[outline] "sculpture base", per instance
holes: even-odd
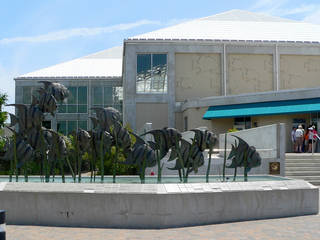
[[[221,183],[169,184],[80,184],[38,183],[0,183],[0,208],[7,211],[7,224],[40,225],[78,227],[142,228],[150,228],[155,229],[162,228],[199,225],[235,221],[284,217],[312,214],[317,214],[319,209],[319,189],[303,180],[286,180],[282,181],[237,182]]]

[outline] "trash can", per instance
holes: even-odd
[[[5,221],[5,212],[4,210],[0,210],[0,240],[4,240],[6,239],[6,235],[5,226],[6,226]]]

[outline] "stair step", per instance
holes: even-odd
[[[285,159],[285,162],[288,163],[320,163],[320,159]]]
[[[290,176],[319,176],[320,179],[320,171],[290,171],[285,173],[287,174],[285,175]]]
[[[285,165],[287,167],[320,167],[320,163],[316,163],[312,162],[313,163],[309,162],[311,163],[306,162],[290,163],[286,162]]]
[[[307,159],[305,158],[312,159],[320,159],[320,154],[318,153],[313,154],[313,155],[310,153],[302,153],[290,154],[291,153],[285,155],[286,160],[287,159]]]
[[[304,171],[319,171],[320,173],[320,166],[287,166],[286,164],[285,171],[288,172]]]
[[[309,182],[312,181],[320,181],[320,177],[318,176],[285,176],[292,179],[302,179]]]

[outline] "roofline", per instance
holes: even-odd
[[[42,80],[46,79],[63,80],[82,79],[87,80],[94,80],[98,79],[105,80],[114,79],[118,79],[122,80],[122,76],[59,76],[55,77],[51,76],[45,76],[41,77],[17,77],[13,79],[16,80],[20,80],[18,81],[25,80]]]
[[[318,98],[320,91],[320,87],[316,88],[310,88],[287,90],[272,91],[268,92],[255,93],[251,93],[236,95],[223,96],[205,97],[207,98],[192,99],[182,102],[176,104],[176,111],[182,112],[190,108],[195,108],[215,106],[224,105],[229,105],[249,103],[262,102],[278,101],[299,99],[303,99]]]
[[[199,42],[206,44],[218,43],[223,44],[229,43],[236,44],[251,44],[255,45],[260,44],[265,44],[269,45],[271,44],[292,45],[320,45],[320,41],[288,41],[266,40],[239,40],[217,39],[160,39],[132,38],[127,38],[129,39],[124,39],[124,43],[175,43],[179,44],[184,43],[195,43],[199,44]]]

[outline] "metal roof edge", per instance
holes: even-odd
[[[288,44],[293,45],[291,44],[306,45],[320,45],[320,41],[294,41],[290,40],[286,41],[282,40],[249,40],[219,39],[143,39],[133,38],[131,39],[129,38],[124,40],[124,43],[175,43],[188,42],[188,43],[192,42],[211,43],[230,43],[235,44],[233,43],[240,44],[284,44],[284,45]]]
[[[59,80],[66,80],[81,79],[90,80],[103,79],[107,80],[108,79],[122,79],[122,76],[57,76],[53,77],[51,76],[44,76],[42,77],[15,77],[14,80],[42,80],[46,79],[46,80],[50,79]]]
[[[176,107],[177,110],[182,112],[190,108],[195,108],[215,106],[224,105],[231,105],[249,103],[265,102],[290,100],[299,99],[303,99],[318,98],[320,94],[320,87],[318,88],[309,88],[289,90],[283,90],[266,92],[256,93],[251,93],[238,95],[220,96],[201,98],[192,100],[188,100],[182,103]]]

